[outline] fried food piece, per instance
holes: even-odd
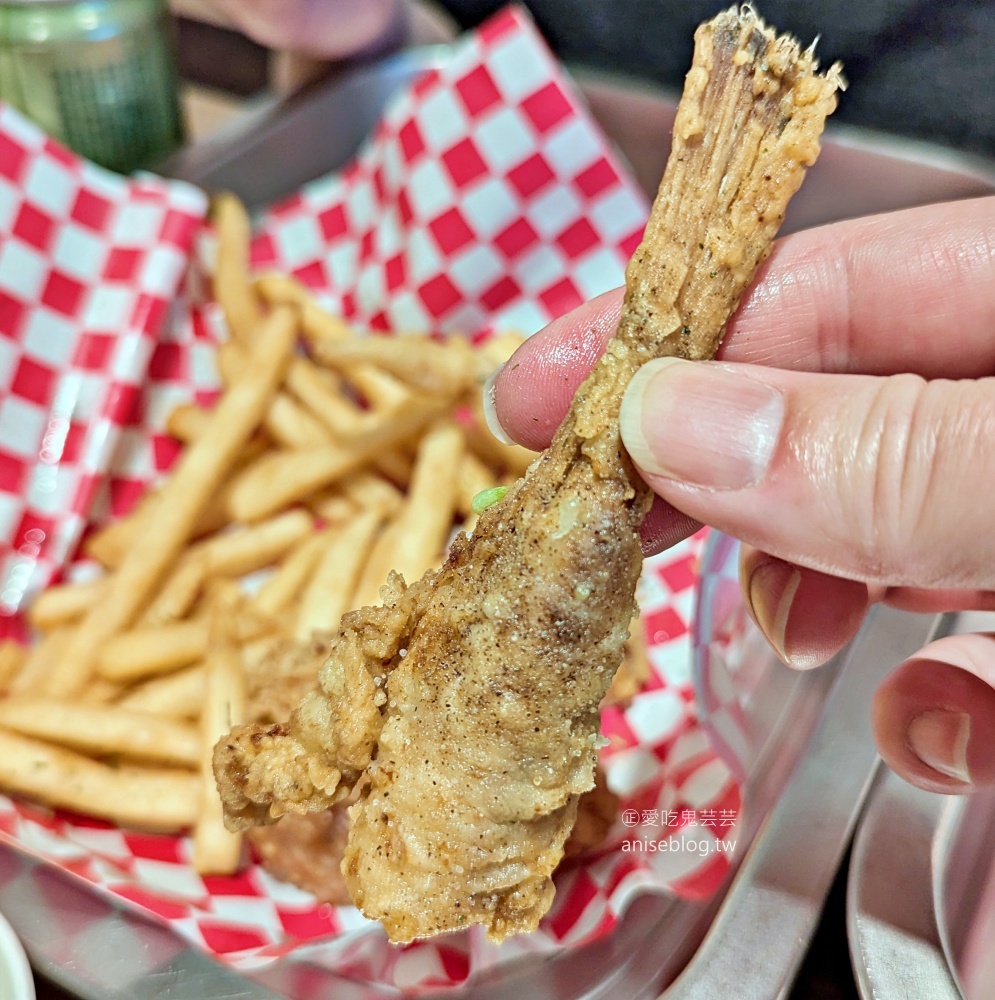
[[[271,875],[311,893],[321,902],[333,905],[348,905],[351,901],[342,868],[349,832],[349,809],[363,789],[359,784],[350,797],[319,813],[285,815],[277,824],[250,828],[245,834],[256,853],[258,861]],[[603,847],[619,812],[620,799],[607,787],[605,773],[599,765],[595,774],[595,786],[580,797],[575,825],[564,846],[564,863],[580,861]]]
[[[602,847],[618,815],[620,802],[619,797],[609,789],[605,773],[600,765],[596,768],[594,786],[580,797],[575,825],[564,846],[564,861],[578,860]]]
[[[350,797],[321,812],[306,814],[287,814],[275,825],[250,828],[246,837],[255,850],[259,861],[273,876],[312,893],[318,900],[334,905],[348,905],[350,899],[342,869],[349,827],[348,810],[363,789],[360,783]],[[261,723],[270,724],[287,716],[305,695],[317,688],[319,671],[325,660],[331,636],[316,635],[310,643],[302,644],[288,640],[275,648],[249,671],[247,679],[250,691],[249,718]],[[594,787],[580,797],[576,822],[564,848],[564,860],[575,860],[600,849],[618,815],[620,799],[608,788],[604,772],[599,765],[596,771]]]
[[[350,901],[341,867],[349,829],[348,807],[359,794],[357,788],[352,797],[318,813],[286,816],[279,824],[253,828],[247,831],[247,837],[262,865],[275,877],[310,892],[320,901],[334,905],[347,905]],[[287,638],[247,670],[248,700],[248,719],[269,725],[288,716],[305,695],[317,689],[319,671],[327,656],[331,636],[316,633],[308,643],[301,643]]]
[[[312,893],[320,902],[335,905],[349,905],[350,898],[341,866],[349,832],[348,799],[318,813],[288,816],[281,822],[272,826],[255,827],[247,831],[247,837],[263,867],[276,878]]]
[[[246,718],[264,725],[271,725],[288,717],[305,696],[317,688],[319,673],[331,647],[332,635],[315,632],[309,642],[299,643],[287,638],[277,643],[256,663],[250,662],[245,665],[247,692]]]
[[[627,270],[627,294],[617,334],[581,388],[552,445],[498,504],[483,513],[471,538],[458,536],[443,567],[409,587],[394,573],[383,590],[383,605],[347,614],[336,634],[316,692],[307,695],[286,723],[236,728],[215,747],[215,773],[232,828],[271,822],[285,814],[322,810],[346,797],[364,775],[369,782],[350,811],[351,826],[343,869],[353,901],[400,943],[479,922],[494,940],[535,928],[553,900],[552,876],[575,821],[580,796],[594,785],[600,702],[623,655],[642,559],[638,530],[652,499],[621,446],[617,417],[623,390],[640,365],[654,357],[706,358],[714,355],[730,315],[769,248],[788,201],[819,151],[818,139],[840,83],[837,70],[816,76],[814,58],[789,37],[778,38],[746,7],[725,12],[696,31],[696,52],[675,125],[674,146],[645,235]]]
[[[629,636],[625,643],[623,659],[615,673],[602,704],[602,708],[611,705],[625,707],[641,691],[651,675],[651,668],[647,654],[643,622],[637,614],[630,625]]]

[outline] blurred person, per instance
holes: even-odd
[[[995,156],[995,102],[990,99],[995,80],[990,53],[995,49],[995,2],[988,0],[867,0],[760,0],[757,10],[768,22],[803,39],[819,38],[818,51],[825,66],[840,59],[852,85],[834,119]],[[727,4],[719,0],[526,0],[525,5],[556,53],[565,61],[657,83],[678,90],[690,63],[694,28]],[[473,27],[506,4],[504,0],[312,0],[202,0],[262,44],[331,60],[381,45],[386,37],[400,37],[411,10],[443,10],[462,28]]]
[[[408,0],[198,0],[202,9],[216,13],[258,43],[272,49],[297,53],[304,56],[332,61],[387,47],[393,41],[403,38],[408,16]]]

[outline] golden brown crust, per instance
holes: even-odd
[[[370,782],[350,811],[351,828],[343,869],[351,896],[366,915],[381,921],[396,943],[480,922],[493,940],[535,928],[553,899],[552,877],[575,819],[579,797],[593,786],[601,702],[618,665],[635,608],[633,597],[642,561],[638,530],[652,498],[621,447],[617,414],[626,383],[643,362],[658,356],[708,357],[715,352],[731,313],[773,239],[783,210],[815,155],[824,118],[832,109],[839,74],[815,77],[813,59],[789,39],[778,39],[747,8],[729,10],[699,29],[671,157],[644,238],[627,271],[627,295],[618,333],[580,390],[552,445],[500,502],[481,516],[471,538],[458,537],[443,568],[406,588],[394,577],[382,607],[345,616],[319,684],[284,725],[238,728],[216,747],[215,766],[228,817],[234,827],[269,822],[285,813],[324,809],[343,798],[365,772]]]
[[[641,691],[651,676],[651,668],[647,654],[642,621],[637,614],[630,626],[629,636],[624,645],[623,659],[614,675],[601,707],[613,706],[624,707]]]
[[[246,663],[247,698],[246,715],[254,723],[271,725],[287,718],[306,695],[317,688],[319,673],[331,647],[332,635],[316,635],[310,643],[299,643],[285,637],[275,640],[266,654],[257,661]]]
[[[608,835],[618,816],[620,803],[619,797],[609,789],[605,773],[600,766],[595,770],[595,786],[581,796],[578,806],[577,820],[569,837],[564,846],[564,861],[578,861],[599,850],[605,845]]]
[[[320,812],[286,816],[277,824],[250,828],[246,835],[260,862],[274,877],[291,883],[313,894],[319,901],[333,905],[347,905],[351,902],[341,866],[349,831],[348,799]]]

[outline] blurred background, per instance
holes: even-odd
[[[941,5],[928,0],[765,0],[757,9],[766,20],[804,40],[817,39],[822,62],[842,61],[853,89],[843,97],[836,120],[991,156],[995,154],[995,103],[989,99],[995,78],[991,60],[995,37],[995,5],[987,0],[949,0]],[[693,30],[698,23],[714,15],[720,5],[713,0],[529,0],[525,4],[556,53],[571,65],[677,89],[690,62]],[[205,89],[191,100],[192,129],[210,126],[227,108],[223,93],[244,100],[272,90],[283,92],[331,69],[330,64],[310,53],[252,43],[235,30],[231,0],[171,0],[179,21],[180,54],[185,77]],[[503,0],[403,0],[397,5],[402,18],[369,48],[380,51],[408,40],[418,42],[442,40],[467,27],[473,27],[503,5]],[[282,6],[243,2],[236,21],[245,26],[245,7],[258,7],[269,22],[282,20],[291,11],[323,0],[299,0]],[[335,40],[320,37],[306,47],[325,49]],[[222,47],[232,58],[217,58]]]

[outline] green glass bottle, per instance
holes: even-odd
[[[124,173],[154,164],[177,148],[183,137],[170,18],[165,0],[0,0],[0,98],[40,124],[49,134],[95,162]]]

